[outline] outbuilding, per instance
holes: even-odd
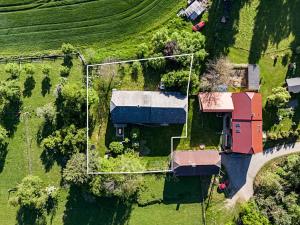
[[[249,91],[258,91],[260,87],[260,70],[258,65],[256,64],[249,64],[248,67],[248,78],[247,76],[248,82],[248,87],[247,87]]]
[[[232,99],[232,93],[228,92],[200,92],[198,95],[200,110],[204,112],[232,112],[234,109],[234,107]]]
[[[201,2],[200,2],[197,0],[195,1],[188,6],[185,10],[185,14],[188,19],[193,20],[197,19],[206,9],[206,8],[201,0]]]
[[[208,150],[194,150],[182,151],[178,150],[173,152],[173,171],[176,176],[194,176],[211,175],[218,174],[220,170],[221,166],[221,157],[218,151]]]
[[[300,77],[296,77],[298,78],[294,78],[286,79],[287,84],[288,88],[288,91],[294,93],[300,93]]]

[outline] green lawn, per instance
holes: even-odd
[[[107,51],[112,48],[117,51],[115,43],[122,43],[122,51],[135,48],[136,44],[148,37],[147,33],[150,33],[164,23],[176,13],[184,1],[172,0],[131,0],[127,1],[109,0],[80,0],[44,1],[37,0],[19,1],[11,1],[9,2],[1,0],[0,5],[0,41],[2,45],[1,55],[13,55],[46,50],[55,50],[59,48],[63,42],[69,42],[77,46],[81,46],[85,48],[89,45],[93,44],[96,48]],[[123,41],[128,41],[126,45]]]
[[[21,110],[22,114],[21,115],[20,122],[16,124],[16,129],[9,140],[8,151],[3,170],[0,174],[0,224],[10,225],[16,223],[16,209],[8,205],[8,190],[15,187],[22,179],[22,178],[30,173],[40,176],[45,183],[59,186],[61,178],[61,169],[58,165],[54,165],[52,169],[47,173],[40,158],[42,151],[37,142],[37,134],[42,124],[42,120],[36,116],[36,108],[44,105],[50,102],[54,102],[55,98],[53,94],[55,87],[59,82],[59,67],[63,60],[57,60],[55,61],[46,61],[34,63],[35,68],[34,83],[30,97],[22,97],[23,103]],[[45,94],[45,96],[42,95],[42,81],[44,77],[41,70],[43,64],[51,65],[50,80],[52,85],[49,92]],[[73,60],[73,66],[68,81],[74,83],[81,83],[82,76],[81,73],[81,64],[79,60]],[[60,205],[57,215],[53,220],[58,222],[52,224],[59,224],[62,218],[62,214],[65,201],[66,190],[61,190]],[[4,80],[7,76],[4,71],[5,65],[1,64],[0,67],[0,78]],[[20,85],[23,92],[26,78],[26,74],[21,74],[20,81]],[[30,145],[28,149],[26,139],[26,133],[29,135]],[[29,112],[30,115],[27,122],[23,112]],[[28,123],[28,134],[26,131],[26,123]]]
[[[228,55],[230,60],[234,63],[255,63],[259,64],[261,72],[261,91],[265,105],[267,96],[270,95],[272,88],[285,85],[285,80],[288,73],[288,64],[291,62],[296,62],[298,66],[296,75],[300,76],[300,58],[291,50],[300,45],[300,25],[299,20],[300,2],[296,0],[285,1],[281,0],[275,2],[268,0],[252,0],[254,1],[241,0],[233,1],[232,9],[230,15],[230,19],[226,25],[219,23],[222,14],[222,4],[220,0],[215,0],[212,5],[209,16],[209,21],[214,21],[214,24],[209,23],[206,31],[208,48],[213,55]],[[265,116],[264,127],[273,130],[280,129],[289,130],[293,121],[300,125],[297,115],[293,120],[285,121],[273,127],[274,123]],[[274,65],[274,59],[278,54],[278,61]]]

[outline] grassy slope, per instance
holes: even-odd
[[[96,47],[110,49],[109,47],[112,43],[119,42],[123,43],[125,39],[130,41],[131,45],[136,44],[138,39],[143,39],[145,35],[140,35],[140,33],[144,33],[152,30],[163,23],[174,15],[182,1],[170,0],[132,0],[128,1],[106,0],[86,1],[70,0],[66,0],[62,2],[69,5],[61,7],[60,3],[50,3],[44,4],[40,7],[26,10],[0,13],[0,41],[4,47],[1,54],[17,54],[48,49],[56,49],[60,46],[62,42],[70,42],[77,45],[85,45],[94,43]]]
[[[32,92],[32,96],[30,97],[23,98],[23,108],[22,112],[30,112],[30,117],[28,122],[29,126],[29,134],[31,142],[31,149],[30,153],[32,165],[32,174],[40,176],[46,184],[50,184],[59,185],[60,181],[60,169],[56,164],[49,172],[45,172],[44,167],[40,159],[41,152],[42,152],[36,141],[36,135],[42,122],[42,120],[35,115],[36,108],[45,105],[46,103],[53,102],[55,98],[52,94],[56,84],[59,82],[59,66],[62,62],[60,59],[55,62],[45,62],[42,64],[48,64],[52,67],[50,75],[52,86],[50,94],[46,94],[44,98],[41,93],[41,85],[43,77],[41,71],[42,63],[34,63],[36,68],[34,76],[36,84]],[[16,209],[8,205],[7,201],[8,199],[8,189],[13,188],[20,182],[23,177],[29,174],[29,163],[27,148],[25,130],[26,128],[24,119],[21,119],[13,136],[9,141],[8,152],[6,159],[4,168],[0,175],[0,224],[6,224],[8,225],[15,224],[16,214]],[[80,62],[76,60],[72,69],[69,79],[70,82],[81,82],[81,69]],[[4,72],[4,65],[0,65],[0,79],[6,79],[6,76]],[[26,77],[25,74],[21,74],[20,83],[22,88]],[[62,214],[58,213],[55,219],[62,218]],[[65,201],[63,196],[59,201]],[[59,211],[63,209],[61,205]],[[65,191],[61,190],[63,194]]]

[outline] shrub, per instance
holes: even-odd
[[[165,45],[169,39],[168,33],[167,29],[162,29],[158,31],[157,31],[153,36],[151,41],[153,45],[154,51],[157,52],[162,52],[162,49],[163,51]]]
[[[34,71],[35,69],[33,65],[31,64],[25,64],[23,68],[26,74],[26,75],[31,76],[35,73]]]
[[[140,62],[134,62],[132,65],[132,74],[136,77],[142,74],[142,66]]]
[[[290,132],[289,131],[281,130],[280,133],[282,138],[285,139],[289,138],[290,134]]]
[[[140,137],[140,130],[137,128],[133,128],[131,131],[130,135],[133,140],[138,140]]]
[[[140,145],[139,141],[136,141],[132,142],[132,147],[134,150],[138,150],[140,146]]]
[[[274,173],[268,171],[266,172],[265,172],[263,176],[260,177],[258,188],[259,192],[264,194],[266,195],[270,195],[274,194],[278,191],[282,190],[282,186],[281,184],[282,180],[281,180],[280,176]]]
[[[111,151],[112,152],[115,154],[120,154],[124,152],[124,147],[122,143],[120,142],[111,142],[109,146],[109,148]]]
[[[50,70],[51,69],[50,66],[46,65],[43,65],[42,69],[42,73],[46,76],[49,76]]]
[[[294,112],[293,108],[280,108],[282,109],[278,109],[277,114],[277,116],[280,121],[285,118],[290,118],[294,116]]]
[[[170,72],[162,76],[161,80],[164,84],[167,89],[169,90],[176,91],[180,91],[185,94],[186,92],[189,79],[189,71],[176,71],[174,72]],[[197,91],[199,87],[199,82],[198,78],[195,74],[191,74],[190,86],[190,90],[193,92]]]
[[[75,52],[75,50],[74,46],[68,43],[63,43],[61,47],[61,51],[66,55],[69,55]]]
[[[257,206],[254,201],[251,201],[247,203],[243,205],[242,204],[242,209],[240,215],[239,215],[241,222],[242,225],[269,225],[270,223],[267,217],[264,216],[259,210]]]
[[[277,140],[278,138],[277,134],[274,132],[268,132],[267,137],[268,139],[273,140]]]
[[[60,75],[64,77],[69,75],[70,71],[70,68],[69,68],[65,66],[61,66],[60,71]]]
[[[144,43],[143,43],[139,45],[137,51],[136,55],[137,55],[138,58],[143,58],[149,54],[149,50],[148,46]]]
[[[267,101],[269,105],[277,108],[281,108],[286,106],[289,101],[291,97],[290,93],[285,89],[287,88],[282,87],[272,88],[272,94],[267,97]]]
[[[5,67],[5,72],[9,74],[10,75],[12,79],[14,79],[18,78],[20,74],[20,70],[18,65],[14,63],[8,63]]]
[[[165,58],[155,58],[157,59],[152,59],[147,62],[147,65],[153,69],[159,71],[160,71],[164,70],[166,66],[166,62]],[[153,57],[161,57],[164,55],[160,54],[156,54],[156,55],[151,56]]]

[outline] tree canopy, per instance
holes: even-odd
[[[267,101],[270,106],[273,106],[277,108],[284,107],[286,106],[289,101],[291,97],[290,93],[288,92],[286,88],[282,87],[277,87],[272,89],[272,94],[267,97]]]
[[[16,80],[9,80],[5,81],[0,81],[0,113],[11,103],[13,103],[20,102],[21,92],[20,86],[19,85]]]
[[[10,204],[14,206],[18,206],[37,210],[44,210],[49,202],[49,200],[53,200],[57,198],[57,189],[52,187],[44,187],[44,185],[42,181],[39,177],[30,175],[24,178],[21,183],[17,185],[17,190],[14,196],[10,198]]]
[[[188,82],[189,80],[189,71],[175,71],[164,74],[161,79],[167,89],[169,90],[176,91],[180,91],[185,94],[186,94]],[[198,91],[199,83],[198,78],[193,72],[191,75],[190,86],[190,90],[193,92]]]
[[[67,157],[71,157],[72,155],[76,153],[85,151],[86,145],[86,128],[78,129],[73,125],[69,125],[71,126],[56,131],[51,135],[42,140],[42,145],[44,149],[44,150],[52,152],[52,154],[56,154]]]

